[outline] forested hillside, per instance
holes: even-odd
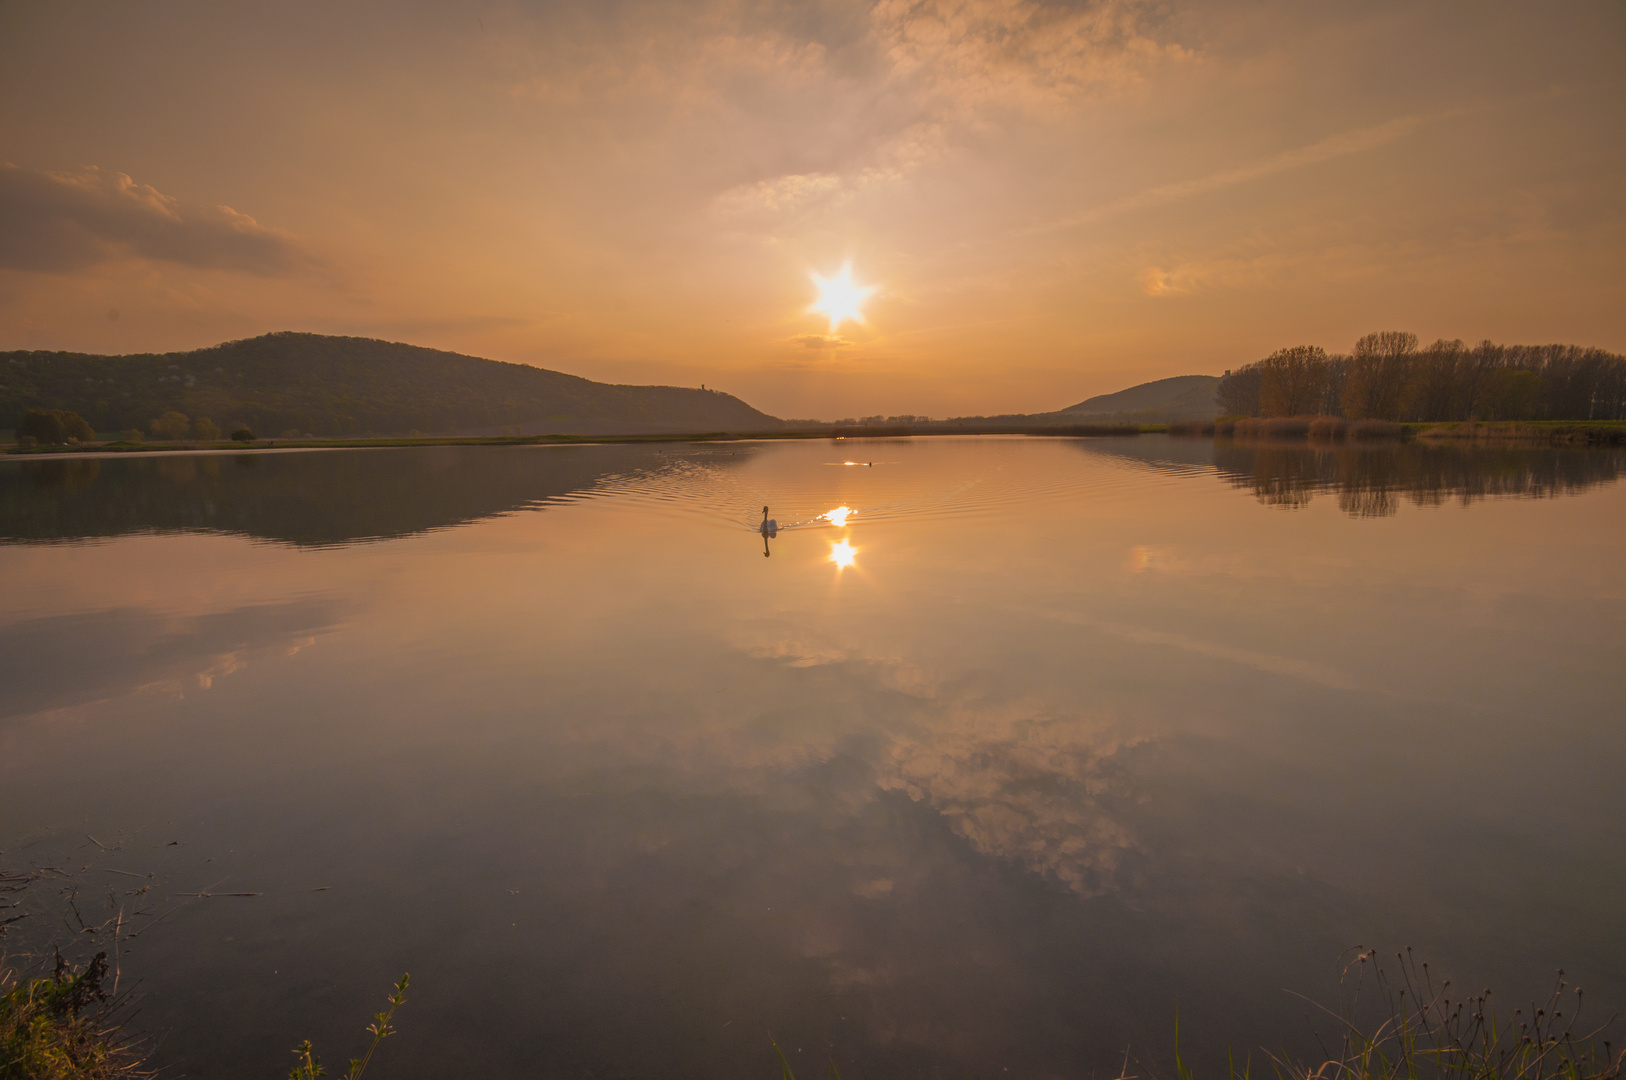
[[[0,352],[0,429],[15,428],[23,412],[30,408],[72,410],[103,432],[150,429],[155,419],[170,411],[210,420],[227,431],[245,425],[264,437],[295,431],[325,436],[426,433],[602,433],[764,431],[780,427],[780,422],[725,393],[690,388],[607,384],[544,369],[371,339],[283,332],[188,352],[110,356],[60,352]]]
[[[1393,331],[1369,334],[1358,341],[1351,355],[1329,355],[1318,346],[1292,346],[1226,374],[1217,391],[1222,415],[1269,417],[1327,415],[1395,421],[1524,420],[1626,420],[1626,357],[1597,349],[1570,345],[1504,346],[1486,340],[1473,348],[1458,340],[1440,340],[1421,350],[1415,334]]]
[[[1114,393],[1096,396],[1064,409],[1063,413],[1094,419],[1121,418],[1147,423],[1212,419],[1219,413],[1215,396],[1220,377],[1205,375],[1184,375],[1148,382]]]

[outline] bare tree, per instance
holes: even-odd
[[[1258,364],[1249,364],[1233,371],[1227,371],[1217,390],[1216,395],[1221,413],[1226,416],[1239,417],[1250,417],[1260,415],[1261,374]]]
[[[1324,350],[1317,346],[1301,345],[1279,350],[1257,364],[1261,374],[1259,404],[1260,414],[1266,416],[1292,416],[1313,415],[1320,412],[1325,401],[1328,376],[1328,359]]]
[[[1470,353],[1462,340],[1441,339],[1413,357],[1406,381],[1402,405],[1402,417],[1412,420],[1441,420],[1466,418],[1467,403],[1461,401],[1462,369]]]
[[[1410,362],[1417,349],[1417,336],[1411,332],[1385,331],[1366,335],[1357,341],[1346,379],[1341,403],[1344,416],[1353,419],[1399,420]]]

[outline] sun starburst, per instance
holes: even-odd
[[[828,317],[830,333],[834,334],[843,321],[851,320],[863,324],[865,320],[860,308],[861,304],[878,290],[876,286],[859,286],[853,282],[851,263],[844,265],[839,273],[827,279],[813,271],[809,275],[819,291],[819,299],[808,309],[809,313],[820,313]]]

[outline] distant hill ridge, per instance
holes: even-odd
[[[1142,418],[1155,414],[1158,421],[1197,419],[1213,419],[1219,411],[1216,395],[1222,377],[1205,375],[1184,375],[1144,383],[1114,393],[1095,396],[1059,411],[1065,414],[1089,418],[1130,417]]]
[[[211,419],[222,427],[243,422],[264,437],[295,429],[323,436],[424,433],[469,434],[744,432],[778,430],[784,423],[723,392],[680,387],[606,384],[551,370],[375,339],[280,332],[185,352],[123,355],[30,351],[0,352],[0,428],[14,428],[26,408],[69,409],[85,417],[99,432],[143,428],[167,410]]]

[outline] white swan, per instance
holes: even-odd
[[[763,520],[759,528],[760,533],[765,537],[776,537],[778,527],[776,520],[768,518],[769,507],[763,506]]]

